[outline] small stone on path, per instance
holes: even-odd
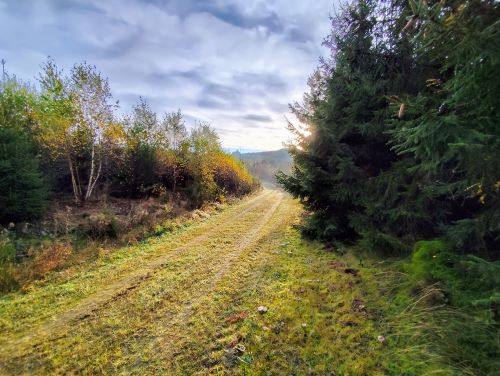
[[[267,312],[268,310],[269,309],[265,306],[259,306],[257,309],[259,313],[263,314]]]

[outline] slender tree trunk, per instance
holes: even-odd
[[[79,174],[79,171],[78,166],[75,162],[73,165],[74,172],[75,170],[76,184],[78,199],[80,202],[82,201],[84,197],[83,197],[81,181]]]
[[[89,199],[95,186],[100,174],[102,167],[102,159],[103,158],[99,157],[99,164],[96,176],[94,178],[95,168],[95,145],[92,146],[91,161],[91,169],[88,183],[87,187],[87,191],[85,197],[86,200]]]
[[[75,176],[73,165],[69,152],[67,150],[66,154],[67,160],[72,182],[72,185],[75,201],[78,203],[80,200],[78,193],[78,188]]]
[[[85,199],[89,199],[90,195],[93,185],[93,178],[95,166],[95,147],[94,143],[92,143],[91,156],[91,167],[89,176],[88,181],[87,188],[85,196]]]
[[[77,202],[78,204],[81,200],[81,192],[78,175],[78,170],[75,166],[72,160],[71,153],[71,149],[68,141],[66,138],[65,147],[65,152],[68,165],[68,168],[70,172],[72,183],[73,192],[76,204]]]
[[[99,160],[99,165],[96,176],[95,177],[90,188],[87,193],[87,199],[90,198],[91,195],[97,182],[101,172],[102,166],[102,162],[103,161]]]
[[[176,178],[177,180],[176,172],[177,168],[176,167],[176,163],[174,163],[173,172],[173,189],[172,191],[174,195],[176,191]]]

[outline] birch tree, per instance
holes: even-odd
[[[165,151],[168,151],[167,155],[171,156],[169,166],[171,166],[172,182],[172,192],[175,194],[180,172],[184,165],[184,158],[181,157],[182,147],[183,143],[186,143],[188,135],[181,111],[179,109],[177,112],[167,113],[166,112],[160,125],[160,133],[163,141]]]
[[[71,181],[73,193],[76,202],[84,202],[90,198],[100,177],[105,153],[105,137],[110,134],[109,129],[113,124],[113,110],[116,105],[111,103],[112,98],[108,82],[95,67],[85,63],[75,65],[72,69],[69,77],[65,77],[55,64],[53,60],[49,60],[43,67],[43,72],[40,78],[42,88],[41,121],[40,138],[43,144],[50,150],[53,157],[65,157]]]
[[[90,164],[85,183],[81,182],[79,186],[79,198],[84,201],[89,199],[101,174],[105,150],[104,149],[104,140],[107,129],[111,126],[113,119],[113,105],[110,103],[112,98],[109,85],[108,80],[101,75],[94,66],[84,63],[75,66],[72,70],[70,81],[70,88],[73,107],[75,110],[74,122],[73,126],[76,133],[83,132],[86,140],[90,149]]]

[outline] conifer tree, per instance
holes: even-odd
[[[408,77],[410,73],[405,65],[407,56],[411,55],[411,47],[395,40],[394,28],[404,25],[403,11],[396,3],[386,4],[373,1],[358,1],[347,5],[342,13],[332,19],[333,33],[326,42],[332,52],[331,60],[325,63],[310,79],[311,93],[305,97],[304,105],[292,105],[292,110],[299,119],[307,123],[310,135],[301,135],[298,129],[299,145],[291,148],[295,163],[293,176],[278,175],[278,179],[288,191],[301,198],[307,208],[313,212],[305,232],[326,240],[354,240],[368,229],[367,216],[378,216],[379,208],[374,208],[371,201],[378,187],[374,186],[378,176],[389,169],[398,157],[391,149],[388,140],[386,121],[389,107],[388,95],[410,90],[413,83]]]
[[[0,84],[0,223],[7,223],[33,219],[41,216],[46,208],[47,186],[41,174],[33,142],[27,134],[32,128],[33,120],[28,112],[32,101],[32,95],[27,88],[20,85],[14,80],[8,79]]]
[[[304,96],[304,103],[291,105],[291,110],[305,127],[306,133],[290,123],[290,129],[297,137],[297,143],[289,146],[295,162],[291,176],[280,174],[278,178],[284,188],[300,199],[311,213],[304,229],[307,234],[326,240],[361,241],[367,248],[401,252],[417,240],[446,236],[452,246],[465,252],[481,252],[498,249],[500,218],[500,160],[499,103],[500,81],[497,77],[500,59],[499,17],[500,7],[497,2],[476,0],[465,2],[452,0],[436,2],[387,0],[359,0],[345,5],[341,13],[332,19],[332,35],[325,41],[332,54],[309,79],[311,92]]]

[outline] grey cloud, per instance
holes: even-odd
[[[284,29],[282,22],[277,15],[273,12],[261,15],[246,15],[240,12],[239,8],[234,5],[227,5],[225,8],[207,7],[206,10],[207,11],[223,21],[242,28],[254,28],[260,26],[266,27],[269,31],[277,33],[282,32]]]
[[[143,35],[137,28],[131,27],[128,34],[120,37],[105,49],[96,52],[96,56],[101,59],[116,59],[124,56],[143,41]]]
[[[153,0],[149,2],[159,7],[163,7],[172,12],[179,14],[183,17],[187,17],[191,13],[208,13],[226,23],[242,28],[251,29],[261,26],[266,27],[269,31],[278,33],[284,30],[283,20],[280,19],[277,13],[265,7],[261,7],[259,12],[244,12],[241,6],[241,2],[223,1],[210,1],[202,0],[188,1],[166,2],[162,0]]]
[[[250,114],[243,116],[243,120],[244,119],[257,122],[264,122],[269,123],[267,122],[272,122],[273,120],[270,116],[264,115],[253,114]]]
[[[217,98],[222,100],[233,101],[237,98],[241,98],[241,93],[239,87],[238,89],[237,84],[232,87],[230,86],[221,85],[213,83],[209,83],[205,88],[205,93],[214,98]]]
[[[284,79],[277,74],[261,73],[239,73],[234,76],[234,80],[239,83],[243,86],[249,88],[266,88],[272,91],[274,90],[278,91],[286,89],[287,84]]]
[[[199,100],[196,103],[199,107],[213,109],[223,109],[227,107],[227,104],[223,102],[216,100],[208,98],[203,98]]]

